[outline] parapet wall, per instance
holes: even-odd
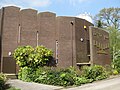
[[[91,59],[91,63],[94,64],[106,65],[110,65],[111,62],[110,53],[109,38],[109,33],[104,30],[100,29],[101,28],[89,27],[90,29],[89,28],[90,40],[90,47]]]

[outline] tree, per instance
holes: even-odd
[[[102,25],[101,20],[98,20],[97,27],[102,28]]]
[[[108,27],[107,30],[109,31],[110,43],[110,50],[111,48],[110,52],[111,50],[111,56],[112,54],[113,61],[119,57],[120,57],[120,31],[119,30],[112,27]]]
[[[105,8],[101,10],[100,11],[95,17],[95,22],[97,26],[98,26],[101,21],[101,23],[103,28],[105,28],[111,26],[115,28],[116,29],[120,29],[120,8]]]

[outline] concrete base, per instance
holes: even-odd
[[[4,74],[6,75],[8,79],[17,79],[18,75],[14,74]]]

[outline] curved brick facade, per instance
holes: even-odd
[[[93,27],[89,29],[89,26],[94,26],[91,23],[83,19],[78,18],[74,17],[60,16],[56,17],[56,14],[51,12],[42,12],[38,13],[37,10],[31,9],[26,9],[20,10],[20,8],[12,6],[8,6],[10,7],[5,7],[1,9],[0,10],[0,36],[1,56],[1,64],[0,62],[1,67],[1,71],[5,73],[16,73],[16,66],[15,61],[10,54],[13,53],[14,49],[18,47],[19,46],[30,45],[34,47],[38,45],[43,45],[48,48],[53,50],[54,54],[54,57],[57,63],[56,66],[59,67],[63,68],[71,66],[76,66],[74,67],[80,66],[83,64],[98,64],[105,65],[110,63],[110,58],[109,47],[107,51],[108,55],[109,56],[106,56],[102,54],[98,55],[98,53],[96,53],[95,48],[91,47],[92,45],[93,47],[93,33],[92,33],[88,31],[92,31],[96,30],[96,32],[102,31],[99,29],[98,31],[97,29]],[[108,59],[103,63],[100,62],[102,61],[96,59],[97,57],[104,59]],[[109,34],[105,34],[106,33],[107,32],[103,31],[99,33],[101,33],[106,35],[107,38]],[[106,41],[105,44],[109,44],[109,41]],[[104,41],[104,38],[100,40]],[[94,57],[92,56],[95,55]]]

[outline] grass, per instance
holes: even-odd
[[[11,87],[5,90],[20,90],[22,89],[18,89],[14,87]]]

